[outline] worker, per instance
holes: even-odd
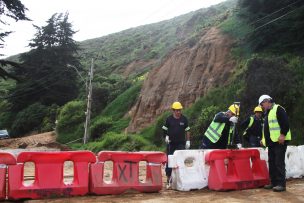
[[[188,149],[190,148],[190,127],[188,126],[188,122],[187,118],[183,115],[181,111],[183,108],[181,103],[179,102],[174,102],[171,107],[172,111],[172,115],[171,115],[167,118],[165,123],[162,127],[164,133],[165,141],[167,145],[167,155],[171,155],[173,154],[175,150],[179,150]],[[172,169],[167,167],[169,166],[167,164],[165,171],[166,171],[167,181],[167,188],[169,189],[171,186],[171,177]]]
[[[233,104],[227,108],[229,109],[225,112],[220,112],[216,114],[213,120],[203,136],[201,148],[206,149],[226,149],[229,144],[230,146],[231,137],[233,140],[234,138],[233,143],[237,144],[237,148],[242,148],[238,134],[235,127],[237,122],[238,122],[239,110],[239,105]]]
[[[263,111],[261,107],[262,106],[256,106],[254,109],[254,115],[251,116],[241,123],[241,127],[245,129],[246,127],[246,129],[243,134],[243,136],[248,143],[249,143],[249,147],[260,147],[260,142],[262,138],[262,131],[263,121],[262,117]]]
[[[287,114],[285,110],[281,105],[275,104],[272,98],[268,95],[261,95],[258,101],[261,106],[266,114],[264,121],[264,126],[263,133],[262,144],[268,147],[269,177],[270,175],[271,183],[263,187],[266,189],[272,189],[276,192],[281,192],[286,190],[286,178],[285,159],[285,155],[288,143],[291,139],[291,135],[290,131],[288,118]]]

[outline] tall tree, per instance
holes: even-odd
[[[7,21],[8,19],[12,19],[16,21],[23,20],[29,20],[26,16],[25,12],[27,9],[21,2],[20,0],[0,0],[0,24],[3,25],[9,25]],[[4,78],[9,77],[17,79],[13,75],[8,73],[7,71],[2,68],[5,66],[9,66],[7,65],[14,66],[18,66],[18,64],[10,61],[4,60],[0,60],[0,77]],[[0,36],[0,48],[4,48],[4,42],[5,42],[4,38],[8,36],[11,32],[12,31],[1,31],[4,29],[1,29]],[[4,55],[0,53],[0,57]]]
[[[55,14],[47,21],[47,25],[42,27],[36,26],[35,27],[37,31],[29,46],[33,49],[27,53],[22,54],[20,58],[22,62],[21,65],[25,68],[16,68],[14,73],[21,79],[17,83],[16,88],[9,97],[9,101],[14,104],[14,111],[18,111],[38,101],[43,104],[48,106],[52,104],[62,105],[76,97],[78,93],[77,82],[77,75],[75,71],[67,66],[75,66],[80,67],[77,55],[78,46],[72,37],[75,32],[72,28],[72,24],[68,20],[68,14]]]

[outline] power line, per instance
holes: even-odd
[[[290,6],[299,2],[303,0],[299,0],[297,1],[292,3],[284,7],[269,14],[255,21],[250,23],[249,25],[252,25],[270,16],[276,13],[281,11],[282,10],[283,10],[288,7],[290,7]]]
[[[40,92],[48,88],[49,87],[53,86],[62,81],[58,80],[56,80],[56,82],[52,82],[52,84],[48,84],[50,81],[48,81],[42,85],[44,85],[47,84],[46,86],[42,86],[41,89],[28,90],[27,92],[22,92],[22,90],[18,90],[21,92],[18,94],[16,94],[16,92],[12,94],[5,97],[0,97],[2,99],[14,98],[18,98],[20,97],[32,95]],[[34,85],[33,87],[35,87]]]
[[[24,96],[32,95],[48,88],[58,83],[58,82],[62,82],[59,80],[55,80],[57,81],[53,82],[45,79],[50,77],[51,76],[47,75],[46,76],[34,81],[34,83],[28,83],[20,89],[19,89],[15,91],[11,94],[4,97],[0,97],[1,99],[16,98]],[[32,88],[38,86],[42,86],[40,90],[32,92],[32,90],[25,90],[25,92],[22,90]],[[60,71],[52,75],[53,78],[57,78],[58,76],[62,75],[62,71]],[[65,72],[70,72],[67,70],[62,70]],[[52,84],[49,83],[51,82]],[[38,89],[33,89],[36,90]]]
[[[262,25],[247,33],[246,35],[250,33],[254,32],[259,29],[265,26],[278,20],[284,17],[300,8],[302,7],[298,7],[294,9],[285,14],[274,19]]]

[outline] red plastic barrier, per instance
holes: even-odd
[[[69,151],[65,152],[21,152],[17,158],[17,165],[13,166],[10,166],[8,172],[9,178],[8,199],[21,199],[25,198],[38,199],[48,197],[67,196],[84,195],[88,193],[88,188],[89,184],[88,181],[89,163],[96,163],[96,157],[92,152],[86,151]],[[24,165],[27,162],[34,162],[35,166],[35,177],[34,181],[31,185],[25,186],[23,181]],[[72,161],[74,166],[74,178],[72,184],[64,184],[64,161]]]
[[[208,180],[208,185],[209,189],[216,190],[237,190],[260,187],[269,184],[269,178],[267,166],[265,160],[260,160],[260,152],[256,149],[243,149],[239,150],[217,150],[206,153],[205,160],[210,166],[210,170]]]
[[[10,153],[4,152],[0,152],[0,200],[4,200],[6,197],[6,173],[7,165],[15,165],[16,163],[16,159],[14,155]]]
[[[96,194],[102,195],[109,194],[121,194],[127,190],[132,189],[136,190],[140,192],[157,192],[162,189],[162,180],[161,165],[167,161],[167,158],[165,154],[161,152],[117,152],[110,151],[106,152],[100,152],[98,155],[98,163],[91,165],[90,174],[90,192]],[[105,161],[113,161],[113,166],[112,179],[110,183],[106,183],[103,178],[104,178],[104,165]],[[142,182],[139,179],[139,161],[147,161],[146,170],[146,180]]]

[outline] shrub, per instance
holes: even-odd
[[[63,107],[60,112],[58,117],[57,132],[58,133],[57,140],[62,143],[66,143],[80,138],[84,135],[84,130],[83,125],[85,120],[84,107],[84,102],[80,101],[72,101],[63,106]]]
[[[102,136],[109,128],[113,126],[113,122],[111,118],[109,117],[104,117],[98,116],[100,117],[95,118],[93,122],[91,123],[90,130],[90,134],[92,139],[96,139],[97,138],[102,137]]]
[[[103,137],[98,140],[94,142],[91,142],[84,146],[84,148],[92,151],[96,153],[103,150],[128,151],[134,151],[147,150],[160,149],[155,146],[151,144],[148,140],[143,137],[139,135],[135,135],[123,134],[112,132],[108,132],[110,133],[106,133]]]
[[[39,103],[34,103],[25,109],[21,111],[17,114],[12,126],[12,130],[11,135],[13,136],[22,135],[28,133],[32,131],[40,131],[40,129],[42,125],[43,118],[47,115],[48,111],[47,107]]]

